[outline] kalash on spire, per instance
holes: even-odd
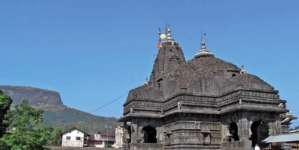
[[[166,28],[165,34],[161,33],[160,27],[158,33],[159,37],[158,44],[157,43],[157,48],[161,49],[160,48],[164,45],[160,42],[164,39],[164,42],[162,43],[167,42],[171,42],[173,46],[175,42],[174,39],[170,36],[172,36],[170,27],[169,26],[168,24],[167,26],[167,30]]]

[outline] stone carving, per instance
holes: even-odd
[[[162,107],[161,112],[162,116],[164,113],[164,109]]]
[[[210,145],[211,143],[211,134],[209,133],[205,133],[203,134],[204,140],[203,138],[204,144]]]
[[[141,132],[140,137],[137,141],[139,143],[144,143],[144,134],[145,133]]]
[[[283,108],[284,108],[284,104],[282,103],[281,102],[278,106],[278,107]]]
[[[273,131],[272,127],[272,123],[269,122],[268,124],[269,128],[269,134],[268,132],[269,136],[273,134],[272,129]]]
[[[179,110],[180,109],[182,108],[182,103],[180,102],[179,101],[177,106]]]
[[[130,113],[134,113],[134,109],[132,108],[130,108]]]
[[[286,115],[288,115],[292,116],[292,111],[288,111],[290,112],[286,112]]]
[[[229,131],[229,125],[225,125],[224,129],[225,127],[225,136],[224,140],[227,141],[229,140],[231,135]]]

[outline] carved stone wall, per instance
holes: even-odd
[[[139,113],[143,114],[146,113],[161,114],[161,110],[163,107],[163,103],[161,102],[156,102],[145,100],[133,100],[127,104],[124,108],[124,115],[125,115],[131,112],[131,113]],[[132,111],[133,108],[133,112]]]
[[[181,146],[188,146],[194,148],[196,148],[208,146],[219,146],[221,143],[221,126],[220,122],[214,122],[194,121],[177,121],[172,123],[164,125],[164,133],[165,139],[164,141],[165,145],[165,149],[177,149],[174,147]],[[186,149],[190,149],[188,148],[186,147]]]
[[[223,143],[227,143],[222,145],[225,147],[228,148],[235,148],[239,147],[242,142],[243,141],[247,141],[251,139],[252,133],[251,128],[254,122],[259,121],[257,122],[260,122],[258,133],[259,139],[258,139],[260,143],[262,140],[270,135],[274,135],[282,133],[281,132],[281,127],[279,117],[280,116],[276,113],[269,113],[261,111],[239,111],[241,112],[227,114],[222,116],[221,120],[223,132],[222,130],[222,137]],[[230,144],[229,138],[230,135],[228,129],[229,131],[229,124],[233,122],[237,123],[238,129],[238,133],[241,142],[233,144]],[[246,146],[250,146],[252,145],[248,145]]]

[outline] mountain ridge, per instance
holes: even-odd
[[[0,89],[6,94],[10,95],[13,100],[11,107],[13,107],[13,105],[20,104],[22,100],[27,99],[29,103],[32,107],[45,110],[43,116],[44,120],[43,125],[47,126],[56,127],[60,127],[63,131],[73,127],[76,127],[85,131],[88,133],[96,133],[107,125],[111,126],[115,126],[120,125],[116,118],[112,117],[107,117],[94,115],[83,111],[68,107],[68,106],[64,105],[59,93],[55,91],[44,89],[27,86],[20,86],[0,85]]]
[[[44,104],[50,106],[55,106],[64,105],[58,92],[44,89],[31,87],[25,86],[10,86],[6,85],[4,86],[0,85],[0,90],[1,88],[3,92],[9,95],[10,95],[13,100],[13,101],[12,105],[19,104],[20,104],[22,100],[27,99],[30,105],[42,105]]]

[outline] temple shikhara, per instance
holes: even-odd
[[[214,55],[212,50],[208,50],[205,41],[201,40],[201,47],[199,51],[195,50],[193,59],[186,61],[182,49],[179,45],[172,37],[170,27],[164,35],[159,32],[160,38],[165,40],[159,45],[159,50],[154,63],[150,78],[141,86],[131,90],[124,105],[124,109],[123,116],[118,120],[124,123],[124,150],[143,150],[147,149],[158,150],[251,150],[257,143],[261,148],[268,147],[261,141],[269,136],[288,132],[290,121],[295,118],[286,107],[286,101],[280,99],[279,95],[277,90],[269,84],[258,77],[245,71],[244,66],[240,68],[231,63],[218,58]]]

